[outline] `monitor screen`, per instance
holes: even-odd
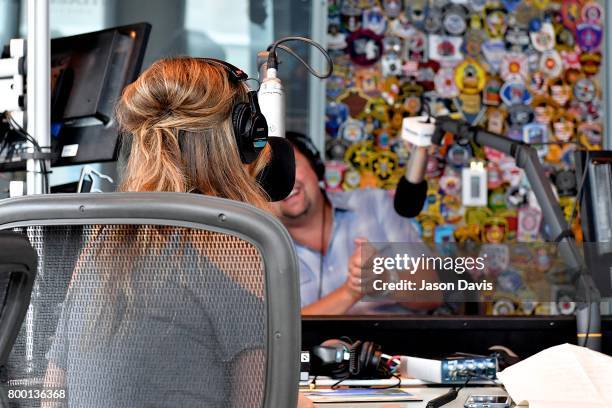
[[[126,85],[134,81],[139,75],[151,27],[149,23],[138,23],[74,36],[52,39],[51,44],[51,147],[53,158],[50,163],[54,167],[68,165],[110,161],[117,160],[119,140],[119,133],[113,117],[114,107]],[[2,156],[0,160],[0,171],[16,171],[25,170],[26,162],[19,159],[21,149],[17,148]]]
[[[118,148],[118,131],[113,119],[113,110],[125,86],[136,79],[140,71],[151,26],[147,22],[52,40],[51,48],[52,80],[52,149],[56,156],[52,166],[110,161],[116,160]]]

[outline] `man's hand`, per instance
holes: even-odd
[[[355,246],[354,251],[348,261],[348,276],[344,283],[333,291],[319,300],[301,309],[303,315],[340,315],[345,313],[359,300],[366,294],[362,290],[362,269],[374,255],[376,251],[368,242],[366,238],[359,237],[354,240]]]
[[[364,277],[362,274],[364,268],[370,259],[374,256],[376,252],[365,237],[357,237],[354,241],[355,245],[355,249],[348,262],[348,276],[345,285],[346,289],[355,300],[362,298],[365,294],[362,289],[362,284]]]

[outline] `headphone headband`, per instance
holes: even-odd
[[[211,58],[206,58],[202,57],[197,59],[207,62],[219,65],[225,69],[230,75],[230,79],[236,82],[240,82],[247,81],[248,77],[247,73],[233,65],[225,61],[219,59]]]
[[[231,117],[234,134],[240,155],[242,163],[247,164],[251,163],[257,159],[261,150],[266,146],[268,139],[268,125],[259,105],[256,91],[250,90],[247,92],[248,102],[237,102],[232,109]],[[227,72],[230,80],[235,83],[244,82],[249,78],[246,72],[225,61],[213,58],[196,58],[199,60],[220,66]]]

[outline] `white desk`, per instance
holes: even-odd
[[[404,387],[403,389],[416,395],[424,400],[420,402],[406,402],[354,403],[331,403],[315,404],[315,407],[322,408],[337,408],[341,407],[370,408],[425,408],[428,401],[441,395],[447,392],[451,388],[437,387]],[[456,400],[443,406],[443,408],[463,408],[465,402],[469,395],[507,395],[506,392],[499,387],[467,387],[461,390]]]

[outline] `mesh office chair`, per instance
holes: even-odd
[[[114,193],[110,194],[34,196],[10,200],[0,204],[0,230],[16,231],[26,236],[38,253],[38,275],[34,284],[30,312],[9,358],[7,374],[10,386],[25,385],[46,391],[45,398],[11,400],[11,407],[241,407],[291,407],[296,405],[299,374],[300,328],[297,263],[290,237],[280,223],[268,214],[243,203],[191,194],[157,193]]]
[[[3,381],[3,374],[8,358],[28,309],[33,284],[36,276],[37,258],[36,253],[27,240],[22,235],[4,231],[0,231],[0,408],[8,407],[8,391]]]

